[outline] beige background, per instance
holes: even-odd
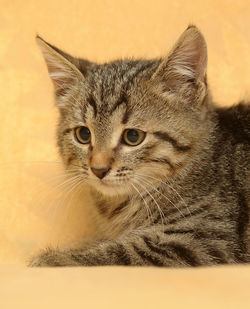
[[[60,166],[58,159],[55,144],[55,132],[57,112],[53,102],[52,86],[47,74],[46,67],[34,39],[36,32],[48,41],[74,55],[84,57],[94,61],[102,62],[121,57],[153,57],[165,55],[174,42],[189,23],[194,23],[200,28],[207,40],[209,61],[208,78],[215,101],[223,105],[229,105],[249,96],[250,84],[250,1],[212,0],[208,1],[148,0],[141,1],[117,0],[71,0],[46,0],[42,1],[20,0],[0,0],[0,175],[0,264],[24,264],[26,259],[39,248],[49,244],[60,246],[77,241],[81,236],[91,233],[93,226],[87,218],[91,203],[85,191],[81,193],[81,199],[77,194],[72,195],[67,184],[57,187],[63,180]],[[11,291],[12,278],[17,273],[21,285],[25,277],[26,283],[40,272],[29,270],[2,268],[5,280],[9,278],[6,290]],[[105,276],[112,277],[115,282],[119,276],[119,269],[104,270],[98,279],[99,270],[87,271],[89,278],[96,278],[105,284]],[[215,268],[208,271],[208,281],[203,282],[209,291],[216,291],[211,279],[222,276]],[[152,278],[147,274],[153,285],[160,288],[162,278],[168,275],[169,270],[157,271]],[[228,277],[233,287],[234,276],[239,276],[238,269],[225,269],[224,275]],[[141,282],[139,278],[142,270],[133,270],[130,280],[135,281],[140,286]],[[238,277],[237,285],[245,286],[247,281],[250,287],[250,277]],[[189,286],[190,278],[178,271],[178,278]],[[64,271],[58,274],[62,280],[68,276]],[[220,303],[211,294],[212,300],[221,308]],[[47,272],[40,271],[41,276],[50,276]],[[172,284],[164,281],[167,290]],[[174,293],[179,296],[177,283]],[[222,299],[228,293],[226,287]],[[185,291],[185,284],[179,288]],[[246,272],[250,273],[250,268],[245,268]],[[165,291],[160,290],[158,297]],[[48,280],[41,277],[41,282]],[[110,282],[109,289],[114,288]],[[140,305],[145,308],[143,300]],[[122,290],[118,293],[122,298]],[[244,275],[244,269],[239,273]],[[199,276],[203,277],[202,270]],[[193,293],[197,290],[194,286]],[[81,274],[85,275],[82,269]]]

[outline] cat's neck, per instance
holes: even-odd
[[[223,139],[222,137],[224,133],[220,128],[218,118],[218,114],[214,106],[210,104],[211,106],[211,111],[207,114],[207,120],[208,124],[204,134],[202,143],[201,143],[199,151],[193,156],[192,161],[189,165],[188,169],[184,174],[177,176],[177,178],[173,180],[173,185],[176,190],[181,192],[183,197],[195,198],[197,190],[197,188],[203,188],[203,192],[209,192],[210,185],[213,185],[213,180],[221,163],[220,161],[222,156],[227,157],[228,153],[222,153],[221,148],[223,143]]]
[[[124,207],[125,209],[126,205],[134,199],[136,199],[136,197],[132,196],[127,195],[129,194],[123,194],[117,195],[119,194],[114,195],[110,195],[103,193],[96,189],[92,187],[91,188],[90,190],[92,198],[98,210],[101,214],[105,214],[107,216],[112,216],[112,211],[113,211],[119,207],[125,206]]]

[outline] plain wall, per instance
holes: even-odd
[[[23,263],[31,253],[43,246],[51,244],[60,246],[77,241],[84,235],[90,233],[93,227],[89,222],[86,209],[91,208],[91,203],[85,190],[77,204],[66,185],[56,188],[62,181],[63,173],[58,162],[58,158],[55,143],[55,134],[57,111],[54,106],[52,88],[44,61],[35,41],[35,36],[38,32],[44,39],[74,55],[95,61],[102,62],[121,57],[155,57],[165,55],[177,38],[191,22],[196,24],[204,34],[208,45],[208,79],[215,101],[222,105],[230,105],[249,95],[250,85],[250,1],[211,0],[207,1],[195,0],[191,1],[165,0],[144,1],[108,0],[99,1],[95,0],[72,1],[58,0],[30,1],[16,0],[10,1],[0,0],[0,179],[0,263]],[[69,194],[65,199],[61,192]]]

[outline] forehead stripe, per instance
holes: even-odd
[[[131,114],[131,110],[127,109],[126,110],[123,116],[122,123],[125,124],[127,123],[129,118]]]
[[[89,96],[87,100],[88,103],[90,103],[88,104],[92,106],[94,113],[95,118],[97,115],[97,106],[95,101],[93,97],[91,96]]]
[[[127,105],[128,101],[126,96],[124,92],[122,92],[122,95],[121,93],[120,97],[116,103],[115,103],[110,112],[112,114],[120,105],[125,104]]]

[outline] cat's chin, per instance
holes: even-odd
[[[126,185],[122,184],[107,184],[103,182],[98,183],[92,184],[91,185],[95,190],[104,195],[112,197],[112,196],[123,195],[127,195],[129,194],[129,190],[128,190]]]

